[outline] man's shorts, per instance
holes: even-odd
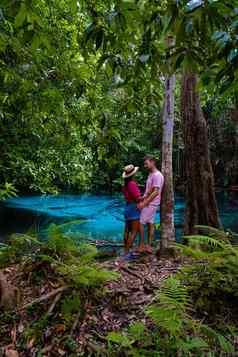
[[[157,210],[158,210],[159,206],[150,205],[145,207],[141,210],[140,219],[140,223],[143,224],[151,223],[152,225],[155,221],[155,218]]]

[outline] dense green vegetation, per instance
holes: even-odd
[[[0,272],[0,326],[1,346],[5,353],[9,345],[23,356],[63,355],[102,356],[231,356],[237,354],[237,280],[238,256],[237,247],[220,227],[214,186],[229,187],[238,185],[238,87],[238,0],[204,0],[87,0],[14,0],[2,0],[0,6],[0,201],[17,194],[34,193],[83,192],[91,190],[113,192],[120,189],[121,168],[130,162],[141,166],[144,155],[148,153],[157,156],[165,177],[165,187],[162,200],[161,251],[172,251],[172,264],[181,268],[174,276],[165,280],[160,288],[151,288],[150,301],[142,306],[142,319],[136,316],[122,328],[105,327],[102,334],[94,330],[96,317],[88,314],[93,308],[100,311],[107,292],[104,285],[120,277],[114,269],[105,270],[94,247],[74,243],[55,226],[50,228],[48,242],[26,235],[18,235],[11,238],[8,244],[0,244],[0,266],[4,273]],[[185,193],[186,203],[184,244],[175,244],[173,220],[173,184]],[[122,294],[112,299],[112,307],[123,313],[123,285]]]
[[[199,228],[205,235],[185,237],[188,245],[177,244],[177,249],[183,253],[180,259],[184,266],[176,275],[165,280],[160,289],[154,291],[152,302],[145,307],[145,317],[130,324],[127,329],[108,332],[110,324],[101,335],[96,332],[97,312],[103,307],[102,302],[106,294],[105,283],[119,277],[118,273],[103,269],[103,264],[97,262],[97,253],[94,247],[86,245],[77,245],[66,236],[62,235],[60,227],[52,226],[49,232],[49,241],[45,243],[27,235],[19,235],[12,238],[8,245],[2,245],[0,251],[0,268],[8,267],[14,277],[13,282],[17,285],[10,285],[0,273],[1,305],[4,309],[1,313],[0,333],[2,346],[10,344],[12,339],[10,332],[17,323],[18,329],[14,344],[19,353],[36,353],[40,355],[52,351],[61,351],[71,356],[78,352],[82,355],[113,356],[173,356],[179,354],[183,356],[206,356],[235,355],[237,332],[237,255],[237,247],[230,243],[230,238],[224,232],[204,227]],[[113,308],[123,312],[124,301],[119,295],[116,301],[111,301]],[[88,321],[87,335],[81,337],[81,327],[86,326],[84,321]],[[95,318],[87,319],[94,310]]]
[[[234,136],[237,129],[236,113],[237,107],[236,77],[237,73],[236,35],[237,23],[234,1],[226,5],[220,2],[207,2],[203,12],[194,5],[184,7],[186,0],[173,5],[173,1],[153,2],[148,6],[145,1],[101,1],[78,2],[71,0],[49,2],[43,1],[2,1],[0,26],[1,54],[1,123],[0,137],[2,150],[0,165],[1,182],[11,182],[22,192],[53,192],[70,189],[81,190],[111,186],[118,177],[122,166],[130,160],[140,164],[145,153],[157,153],[161,150],[162,127],[161,116],[164,98],[163,79],[165,72],[173,70],[180,71],[190,65],[202,73],[200,86],[203,106],[210,127],[222,127],[220,131],[210,130],[213,164],[218,167],[217,182],[223,183],[220,176],[224,169],[226,173],[224,180],[232,183],[237,182],[237,167],[231,151],[233,147],[229,135]],[[179,100],[180,85],[178,76],[176,88],[176,105],[174,151],[175,180],[183,184],[183,147],[181,118]],[[174,49],[167,51],[164,41],[167,29],[175,33],[176,45]],[[206,32],[211,24],[213,30],[197,42],[195,38]],[[230,20],[217,23],[215,14]],[[185,15],[186,29],[178,21]],[[196,21],[201,21],[202,28],[198,30]],[[212,15],[209,19],[204,15],[208,10]],[[176,32],[176,28],[180,28],[180,33]]]
[[[153,304],[147,307],[146,313],[154,322],[154,328],[147,329],[143,324],[132,325],[126,333],[110,333],[108,337],[109,347],[112,356],[122,355],[127,356],[173,356],[179,354],[183,356],[218,356],[224,353],[235,355],[233,340],[237,333],[237,310],[235,306],[237,297],[236,289],[237,279],[237,248],[232,246],[227,239],[223,241],[218,231],[215,235],[213,230],[212,236],[191,236],[186,238],[190,241],[188,246],[178,245],[185,255],[192,256],[194,260],[187,263],[177,276],[167,279],[156,296]],[[119,346],[121,352],[115,352],[114,346]],[[221,331],[227,335],[228,339],[221,335]]]
[[[140,116],[135,107],[141,106],[140,98],[133,100],[127,97],[127,93],[117,82],[111,66],[108,73],[103,70],[97,70],[97,54],[93,54],[85,59],[82,43],[83,31],[79,31],[86,19],[76,16],[76,7],[69,6],[70,2],[61,2],[52,4],[33,2],[29,4],[20,1],[12,5],[7,1],[2,9],[1,28],[1,79],[3,83],[1,90],[1,141],[4,142],[1,158],[1,178],[13,183],[23,191],[53,192],[61,188],[90,189],[95,184],[106,186],[107,181],[111,184],[118,174],[114,169],[121,166],[129,149],[141,155],[149,148],[139,144],[149,137],[153,129],[157,129],[156,109],[141,96],[149,110],[144,110],[143,121],[145,125],[151,123],[148,133],[139,134],[135,126]],[[108,173],[104,173],[106,167]]]

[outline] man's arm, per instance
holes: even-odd
[[[159,187],[155,187],[151,190],[153,191],[146,197],[145,197],[143,201],[136,206],[140,209],[144,208],[144,207],[149,205],[149,204],[159,193]]]

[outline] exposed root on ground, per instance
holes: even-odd
[[[105,347],[107,334],[112,331],[117,331],[128,326],[135,321],[144,321],[147,325],[151,323],[144,313],[145,307],[153,301],[155,295],[164,279],[179,270],[179,263],[175,260],[159,260],[151,254],[131,263],[124,263],[117,259],[101,263],[107,270],[120,273],[120,278],[105,285],[105,294],[101,297],[87,296],[83,302],[83,308],[74,315],[69,324],[61,320],[60,309],[62,298],[69,294],[72,288],[58,285],[49,276],[40,286],[36,287],[27,279],[23,279],[17,266],[4,270],[4,278],[0,281],[9,284],[4,286],[5,292],[10,285],[16,287],[21,291],[22,299],[20,306],[15,306],[15,312],[16,318],[5,323],[1,321],[0,344],[4,357],[8,350],[18,353],[20,357],[30,356],[35,357],[40,350],[43,356],[67,356],[68,351],[64,341],[69,339],[75,342],[76,354],[85,351],[86,355],[90,352],[103,351]],[[37,312],[39,308],[48,320],[47,325],[43,330],[40,340],[33,336],[26,337],[28,327],[43,317]],[[26,346],[18,348],[24,340]],[[29,308],[34,312],[29,315]]]

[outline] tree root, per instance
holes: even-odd
[[[76,316],[71,328],[70,335],[72,336],[75,330],[76,329],[79,322],[80,315],[81,315],[80,311],[79,311]]]
[[[50,306],[47,312],[47,315],[50,315],[53,311],[57,303],[60,299],[62,295],[63,291],[62,291],[56,295],[54,300]]]
[[[49,299],[55,296],[60,294],[60,296],[56,299],[54,301],[51,306],[49,310],[50,311],[52,312],[63,291],[67,290],[70,287],[66,286],[63,286],[50,292],[34,300],[33,301],[22,306],[19,310],[23,310],[37,303],[40,303]]]
[[[138,279],[142,280],[143,278],[143,276],[135,271],[133,271],[130,269],[124,266],[123,266],[119,269],[123,271],[124,271],[130,275],[132,275]]]

